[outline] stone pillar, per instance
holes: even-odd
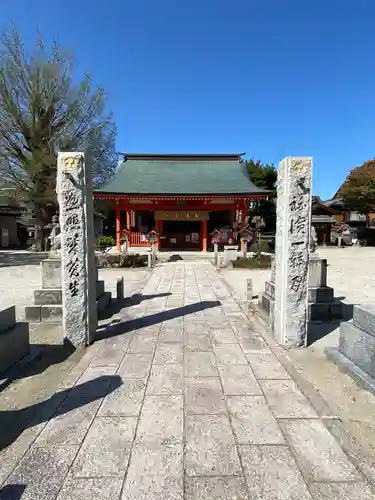
[[[277,186],[277,215],[275,261],[275,300],[273,329],[275,338],[280,345],[293,346],[306,346],[307,334],[308,304],[308,279],[309,245],[311,209],[312,157],[287,157],[279,163]]]
[[[97,323],[96,286],[96,265],[94,247],[93,202],[92,185],[90,169],[86,167],[84,154],[75,152],[58,153],[57,193],[60,210],[61,244],[63,319],[64,339],[77,347],[81,347],[94,342]]]

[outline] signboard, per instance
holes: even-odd
[[[184,221],[203,221],[209,219],[209,211],[191,211],[183,210],[173,211],[169,210],[167,211],[155,211],[154,214],[155,220]]]

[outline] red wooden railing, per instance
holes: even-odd
[[[130,234],[130,246],[141,247],[149,247],[150,245],[146,238],[146,234],[145,234],[138,232],[133,232],[133,230]]]

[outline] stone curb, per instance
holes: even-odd
[[[349,359],[340,352],[338,348],[328,347],[325,349],[325,353],[328,359],[333,362],[345,373],[351,376],[356,382],[359,385],[364,389],[370,392],[375,395],[375,380]]]

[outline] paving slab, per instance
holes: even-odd
[[[183,366],[181,362],[180,364],[173,364],[157,365],[155,364],[152,366],[150,378],[147,387],[147,394],[183,394]]]
[[[153,396],[147,395],[145,399],[141,414],[135,442],[145,443],[153,445],[159,445],[171,443],[182,443],[183,439],[183,395],[167,395]]]
[[[103,401],[98,412],[98,416],[138,416],[140,412],[146,387],[147,380],[142,378],[138,379],[134,378],[130,379],[122,379],[122,385],[106,396]]]
[[[116,500],[119,498],[123,482],[122,479],[110,478],[68,478],[64,484],[56,500]]]
[[[89,366],[101,366],[118,367],[121,363],[126,353],[127,345],[125,346],[122,345],[121,348],[116,345],[104,344],[100,349],[98,353],[91,362]]]
[[[132,354],[128,353],[130,354],[126,354],[119,368],[118,373],[122,378],[144,378],[148,377],[150,372],[153,354],[151,353],[144,353]]]
[[[130,344],[127,353],[143,353],[145,352],[150,353],[154,353],[158,337],[157,335],[153,334],[146,334],[140,335],[135,335],[132,340]]]
[[[289,379],[291,378],[285,369],[278,360],[274,354],[268,353],[259,352],[257,353],[248,353],[246,356],[249,363],[255,375],[259,379]]]
[[[185,378],[185,409],[188,414],[216,414],[227,413],[226,407],[221,385],[219,378],[209,378],[205,377],[201,378],[195,377],[197,378]]]
[[[95,419],[89,430],[71,469],[71,474],[76,477],[123,477],[126,472],[132,444],[136,429],[137,419],[129,417],[118,418],[116,417],[101,417]]]
[[[224,328],[212,327],[211,330],[211,334],[212,342],[216,344],[236,344],[237,340],[230,325],[230,324]]]
[[[197,332],[193,332],[185,333],[185,350],[190,351],[212,351],[212,346],[211,337],[209,331],[203,332],[198,330]]]
[[[278,418],[319,418],[316,412],[302,393],[295,382],[291,380],[261,380],[260,384],[269,405],[274,414]]]
[[[153,363],[154,365],[175,364],[179,364],[183,363],[183,344],[175,343],[177,344],[171,344],[159,343],[157,346]]]
[[[216,365],[215,358],[212,352],[186,352],[184,356],[185,366],[185,376],[190,377],[215,377],[218,373]]]
[[[228,396],[227,401],[228,407],[231,414],[231,421],[237,440],[238,444],[269,444],[286,444],[276,420],[269,409],[263,396]]]
[[[219,365],[219,372],[223,386],[224,392],[227,395],[262,395],[262,392],[258,382],[255,377],[252,371],[248,365]]]
[[[186,483],[186,500],[224,500],[228,499],[233,500],[248,500],[246,485],[244,479],[240,477],[217,477],[215,478],[187,478]]]
[[[239,343],[242,349],[246,353],[251,353],[255,352],[256,353],[260,352],[271,353],[271,352],[267,344],[260,335],[247,334],[245,335],[238,335]]]
[[[214,345],[214,352],[216,359],[218,365],[247,365],[247,360],[240,346],[236,343],[237,344],[218,344]]]
[[[240,475],[242,472],[236,447],[228,417],[223,415],[188,415],[186,418],[186,442],[185,465],[187,474],[197,476],[213,476]]]
[[[240,446],[240,452],[244,466],[245,475],[251,500],[312,500],[311,496],[296,463],[295,462],[290,451],[287,446]]]
[[[134,446],[131,461],[123,489],[121,500],[158,500],[183,499],[183,445],[180,443],[153,445],[146,443],[136,443]]]
[[[77,445],[81,444],[85,437],[87,431],[96,414],[101,403],[100,400],[90,402],[80,407],[73,408],[69,397],[58,410],[56,415],[52,417],[39,435],[35,442],[35,446],[66,445]]]
[[[8,479],[5,485],[23,485],[27,486],[22,495],[22,500],[53,500],[57,495],[71,464],[76,456],[78,450],[78,446],[53,446],[42,448],[36,447],[31,449],[24,457]]]

